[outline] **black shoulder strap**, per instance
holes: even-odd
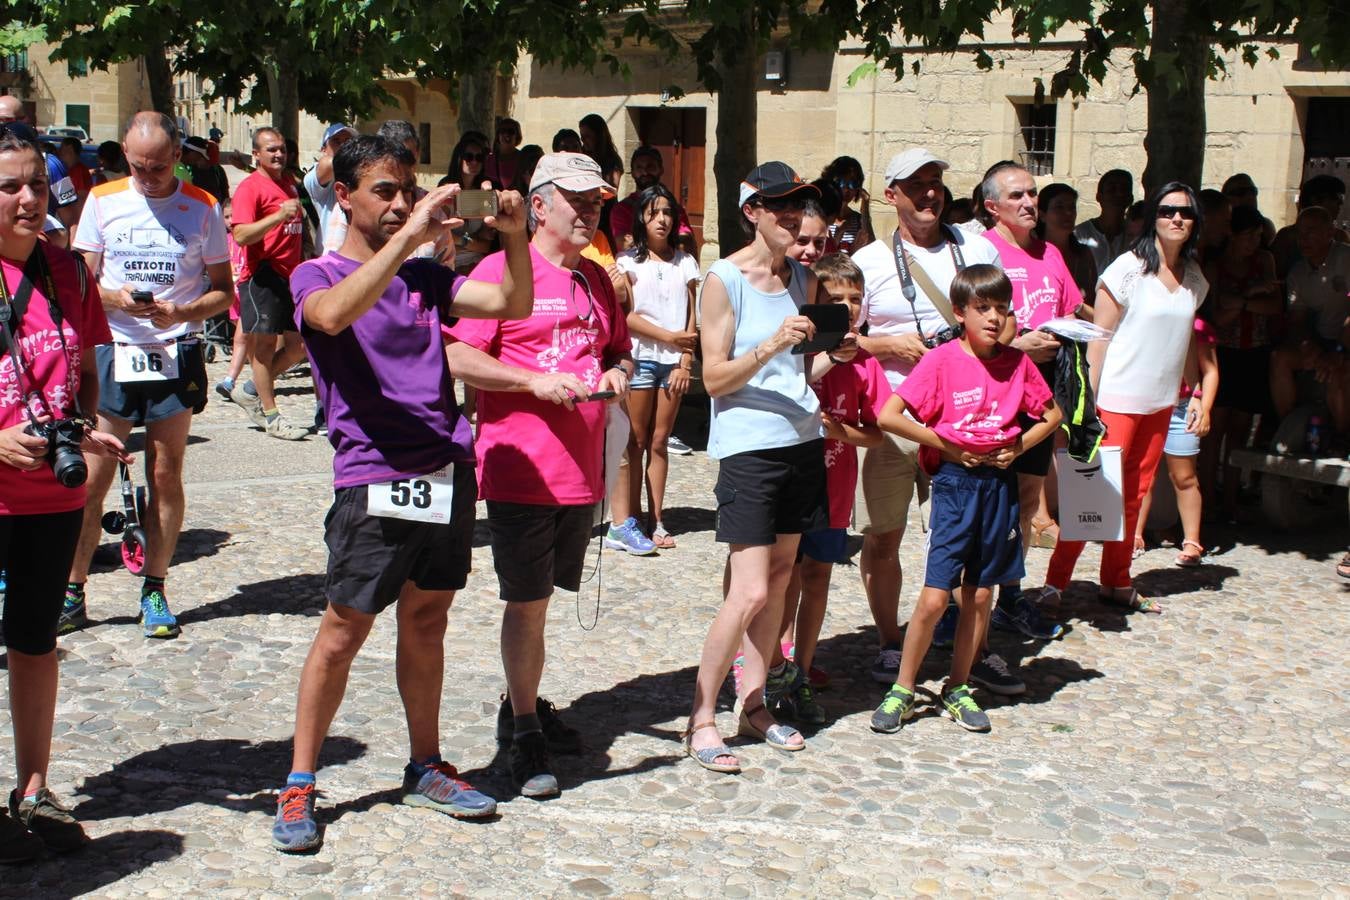
[[[40,277],[35,270],[35,260],[42,252],[40,247],[35,247],[25,264],[19,283],[11,295],[0,273],[0,297],[4,302],[4,307],[0,309],[0,317],[9,321],[10,325],[9,333],[17,335],[33,293],[35,278]],[[0,353],[8,350],[7,341],[4,333],[0,331]],[[57,319],[58,328],[61,322]]]

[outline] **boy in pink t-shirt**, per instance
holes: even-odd
[[[893,392],[878,360],[861,349],[849,363],[835,365],[811,387],[819,398],[826,438],[824,447],[829,518],[828,528],[802,534],[797,564],[788,587],[782,622],[780,651],[792,657],[801,676],[790,680],[789,690],[776,711],[802,724],[819,725],[826,719],[812,691],[828,681],[828,675],[812,666],[826,607],[833,564],[846,561],[846,540],[859,470],[857,447],[878,447],[883,440],[876,418]],[[811,267],[833,302],[849,306],[851,322],[858,323],[861,318],[864,277],[860,267],[844,254],[831,254],[820,259]],[[784,661],[775,655],[774,666]]]
[[[920,462],[932,477],[932,507],[924,585],[907,629],[899,677],[873,715],[872,730],[893,734],[914,712],[917,672],[932,639],[933,628],[946,607],[949,594],[960,585],[963,615],[959,618],[950,676],[940,695],[946,714],[967,730],[988,731],[990,720],[974,701],[966,681],[988,623],[993,586],[1018,580],[1024,575],[1016,475],[1008,468],[1019,455],[1049,437],[1062,419],[1049,387],[1027,355],[998,341],[1008,321],[1013,286],[999,268],[981,264],[963,269],[951,283],[951,303],[963,336],[927,352],[878,417],[881,428],[921,444]],[[1041,420],[1023,433],[1020,415]]]

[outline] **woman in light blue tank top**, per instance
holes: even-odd
[[[718,463],[716,540],[730,544],[728,592],[703,646],[689,727],[685,734],[686,752],[704,767],[718,772],[739,772],[740,760],[723,744],[715,722],[715,700],[739,646],[744,648],[744,664],[739,697],[740,733],[760,737],[779,750],[796,751],[805,747],[799,731],[775,722],[765,698],[767,681],[771,701],[786,684],[789,670],[770,671],[768,667],[779,632],[785,591],[802,533],[827,526],[823,433],[819,404],[808,383],[822,377],[835,362],[847,362],[856,350],[856,334],[830,354],[792,354],[791,349],[814,335],[814,327],[800,309],[824,293],[812,273],[785,253],[796,241],[805,201],[820,194],[781,161],[757,166],[741,185],[741,205],[751,244],[712,265],[701,296],[704,385],[713,401],[708,452]]]

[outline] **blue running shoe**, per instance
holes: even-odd
[[[316,787],[312,784],[287,786],[280,795],[272,833],[272,841],[275,849],[288,853],[300,853],[317,849],[322,843],[322,836],[314,816]]]
[[[953,648],[959,617],[959,607],[951,601],[935,627],[931,644],[934,648],[945,649]]]
[[[145,637],[165,639],[175,638],[181,633],[175,616],[170,611],[165,597],[162,591],[155,590],[141,595],[141,621]]]
[[[1011,611],[996,606],[991,617],[991,624],[1000,630],[1019,633],[1034,640],[1054,640],[1063,636],[1067,630],[1063,624],[1044,619],[1036,605],[1024,595],[1017,598]]]
[[[630,516],[621,525],[609,527],[604,542],[604,546],[611,549],[623,551],[633,555],[643,556],[655,554],[656,550],[655,543],[643,534],[635,518]]]
[[[467,782],[459,778],[455,767],[443,762],[436,762],[427,766],[420,776],[411,764],[405,767],[403,783],[403,803],[412,806],[429,808],[457,818],[476,818],[490,816],[496,812],[496,800],[476,790]]]

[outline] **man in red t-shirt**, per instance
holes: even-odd
[[[254,132],[253,155],[258,169],[241,182],[232,202],[232,233],[236,243],[246,250],[238,288],[241,308],[240,326],[244,331],[253,374],[252,384],[240,384],[231,391],[231,396],[267,434],[285,440],[303,440],[309,430],[284,421],[276,408],[274,385],[276,376],[304,358],[304,349],[295,330],[293,300],[289,286],[290,273],[301,263],[304,220],[294,179],[285,171],[286,147],[282,133],[268,126]],[[276,336],[284,335],[283,349],[278,354]]]

